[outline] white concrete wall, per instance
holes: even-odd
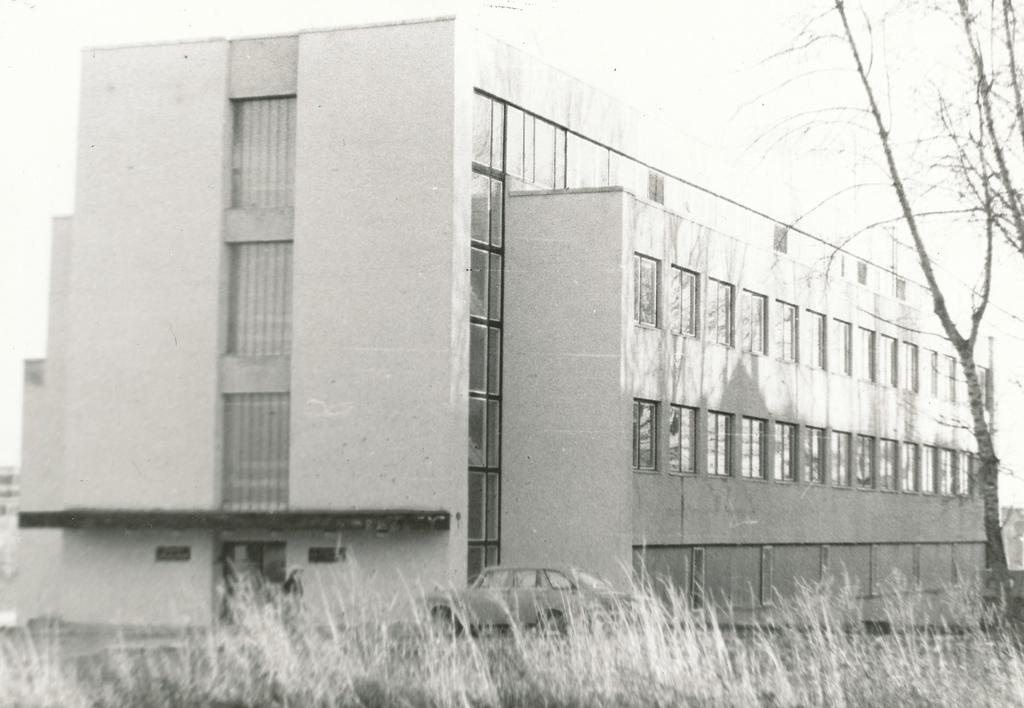
[[[66,506],[163,508],[210,506],[214,498],[220,272],[226,162],[224,154],[229,118],[226,96],[227,42],[217,41],[84,52],[75,223],[68,297],[66,368],[67,375],[65,501]]]
[[[414,507],[459,510],[466,483],[466,383],[465,362],[468,324],[468,194],[455,197],[456,174],[469,171],[468,147],[455,141],[469,138],[468,98],[455,99],[453,23],[426,23],[302,34],[300,38],[294,265],[294,328],[292,366],[291,504],[293,508],[375,508]],[[465,214],[452,208],[464,202]],[[455,164],[456,151],[466,159]]]
[[[199,531],[79,531],[65,533],[59,588],[61,617],[68,622],[179,626],[208,624],[213,618],[213,575],[220,567],[215,558],[211,533]],[[156,546],[190,546],[191,560],[178,562],[156,561]]]
[[[625,196],[619,189],[572,193],[528,192],[512,196],[508,201],[503,386],[502,563],[578,566],[625,585],[631,565],[630,452],[631,400],[623,389],[623,334],[624,300],[622,261]]]

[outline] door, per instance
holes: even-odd
[[[237,604],[247,602],[257,604],[269,601],[280,594],[281,586],[285,579],[285,543],[276,541],[223,542],[221,557],[225,595],[224,617],[230,620],[237,609]]]

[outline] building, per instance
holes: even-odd
[[[1012,506],[1006,506],[1001,509],[1002,523],[1002,532],[1008,567],[1012,570],[1024,570],[1024,509]]]
[[[699,602],[709,596],[755,610],[803,580],[845,574],[869,597],[895,571],[931,590],[984,564],[980,501],[970,493],[971,441],[949,421],[964,413],[964,395],[951,352],[937,335],[920,288],[873,252],[851,253],[702,187],[694,153],[664,129],[581,82],[448,18],[250,39],[202,41],[90,50],[84,56],[75,215],[55,222],[48,358],[26,369],[20,618],[52,613],[76,622],[205,623],[217,616],[230,566],[280,582],[287,564],[308,566],[307,587],[339,582],[339,569],[355,567],[371,591],[463,581],[491,562],[580,565],[624,585],[638,569],[675,583]]]

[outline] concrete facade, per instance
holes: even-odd
[[[794,469],[803,470],[807,427],[871,437],[930,445],[968,453],[971,441],[943,422],[964,408],[928,392],[928,351],[946,352],[918,287],[894,295],[891,274],[867,252],[837,254],[838,273],[821,268],[830,246],[793,230],[781,252],[771,239],[786,224],[694,185],[696,179],[724,180],[719,167],[632,110],[540,62],[445,19],[309,32],[291,36],[94,50],[84,55],[76,215],[55,228],[48,358],[27,368],[19,619],[51,613],[72,621],[202,625],[221,615],[228,550],[249,543],[288,566],[307,566],[307,583],[336,598],[357,585],[383,594],[463,581],[486,562],[580,566],[624,585],[643,570],[694,593],[757,607],[807,581],[846,574],[870,596],[893,570],[931,590],[982,563],[981,501],[971,496],[841,486],[826,450],[823,482],[742,478],[741,438],[729,445],[728,476],[708,475],[708,412],[762,420],[768,428],[763,456],[770,471],[776,420],[795,425]],[[774,349],[776,300],[850,324],[919,347],[920,390],[889,386],[778,356]],[[284,496],[229,509],[229,396],[270,396],[287,409],[286,441],[249,440],[245,455],[276,446],[286,460]],[[237,246],[254,244],[289,253],[284,344],[268,353],[238,352],[230,344],[237,303],[280,297],[236,293]],[[274,204],[238,203],[241,104],[294,96],[294,166],[266,166],[287,189]],[[672,266],[697,274],[697,336],[674,333],[668,322]],[[673,404],[695,409],[691,471],[671,473],[667,414]],[[746,288],[767,298],[766,353],[743,351],[738,299]],[[710,278],[732,286],[732,345],[703,336]],[[658,261],[657,323],[635,322],[635,255]],[[634,404],[639,399],[658,406],[655,459],[635,470]],[[257,460],[249,484],[262,484],[269,459]]]

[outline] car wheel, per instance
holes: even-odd
[[[449,607],[442,606],[438,606],[431,609],[431,619],[434,626],[438,632],[444,635],[457,637],[462,635],[464,630],[462,624]]]
[[[568,623],[563,613],[556,610],[548,610],[539,616],[538,621],[538,628],[543,632],[551,634],[566,635],[568,631]]]

